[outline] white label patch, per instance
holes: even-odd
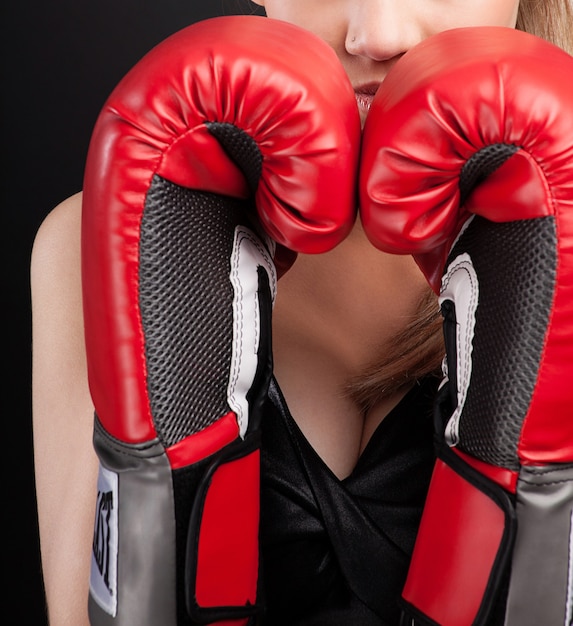
[[[231,267],[230,280],[234,289],[233,313],[234,317],[232,358],[227,395],[229,405],[237,416],[241,436],[245,435],[248,426],[249,412],[247,394],[255,378],[258,362],[258,353],[261,325],[258,292],[259,286],[257,268],[261,266],[265,269],[269,277],[271,296],[274,302],[277,281],[274,263],[268,251],[262,243],[259,237],[246,227],[238,226],[235,230],[234,246],[231,258]]]
[[[475,318],[479,297],[479,282],[469,254],[464,253],[454,259],[447,269],[442,279],[442,286],[439,300],[440,304],[446,300],[452,301],[455,307],[456,321],[456,328],[457,406],[448,423],[445,434],[446,441],[451,446],[457,445],[459,438],[459,420],[464,407],[469,387],[472,370],[472,356]]]
[[[114,618],[117,612],[117,568],[118,546],[118,475],[100,465],[98,479],[98,488],[91,563],[90,582],[90,594],[100,607]]]

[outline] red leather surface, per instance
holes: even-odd
[[[293,25],[252,16],[233,16],[200,22],[170,37],[141,60],[112,93],[98,118],[91,141],[85,176],[82,233],[85,323],[90,387],[100,421],[109,433],[121,440],[134,443],[153,439],[155,432],[147,394],[143,335],[138,308],[139,228],[147,191],[155,172],[177,183],[205,191],[241,196],[248,194],[242,174],[205,128],[206,121],[229,122],[246,131],[257,143],[263,155],[263,173],[255,196],[263,225],[278,242],[301,253],[328,250],[347,235],[354,219],[360,122],[353,90],[332,49],[320,39]]]
[[[169,459],[171,468],[176,469],[190,465],[203,459],[221,449],[239,437],[239,429],[236,416],[233,412],[229,412],[213,424],[200,431],[182,439],[174,445],[166,449],[166,453]]]
[[[437,291],[444,262],[452,242],[472,211],[498,222],[554,214],[573,205],[571,114],[573,103],[573,59],[557,47],[523,32],[501,27],[480,27],[449,30],[424,41],[399,60],[377,93],[365,126],[360,177],[361,213],[367,233],[375,245],[387,251],[415,254],[428,279]],[[459,177],[464,164],[480,149],[496,143],[514,144],[522,149],[500,172],[488,178],[476,190],[463,209],[459,209]]]
[[[474,457],[454,447],[450,449],[466,463],[483,475],[494,482],[507,491],[514,494],[516,493],[517,483],[519,477],[519,473],[502,467],[489,464]]]
[[[238,606],[256,602],[258,571],[259,467],[260,455],[257,451],[236,461],[222,465],[215,472],[205,501],[198,546],[198,558],[196,586],[196,599],[199,607]]]
[[[496,555],[500,546],[505,524],[504,513],[491,499],[464,479],[442,461],[438,459],[433,475],[405,587],[403,591],[403,598],[439,624],[450,626],[468,626],[472,624],[480,607]]]

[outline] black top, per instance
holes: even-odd
[[[265,626],[342,625],[379,626],[399,623],[398,599],[403,586],[434,462],[432,414],[432,405],[438,379],[430,378],[416,385],[379,425],[368,443],[351,475],[342,480],[337,478],[313,449],[290,414],[276,382],[272,382],[263,424],[261,510],[261,541],[263,590],[266,607]]]

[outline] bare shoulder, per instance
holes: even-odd
[[[80,192],[59,203],[46,217],[39,228],[34,241],[31,266],[33,279],[51,270],[55,269],[54,264],[59,265],[59,262],[69,261],[77,256],[78,262],[80,251],[81,211],[82,196]]]
[[[62,323],[67,324],[69,331],[75,331],[76,336],[68,334],[68,339],[75,338],[78,349],[83,342],[78,342],[77,334],[83,331],[83,316],[81,308],[81,210],[82,195],[78,193],[65,200],[53,209],[44,220],[37,232],[32,249],[30,278],[32,299],[32,320],[36,343],[42,337],[48,337],[50,333],[57,333],[65,329]]]

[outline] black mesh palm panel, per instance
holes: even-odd
[[[494,223],[480,217],[475,217],[453,248],[448,261],[465,252],[470,255],[479,281],[479,302],[477,310],[472,360],[472,375],[460,425],[460,448],[487,462],[511,469],[518,469],[519,465],[516,452],[523,421],[529,407],[537,378],[544,341],[553,300],[557,261],[556,225],[553,216],[506,223]]]
[[[233,317],[232,307],[233,291],[229,280],[231,255],[235,226],[246,223],[246,202],[222,196],[186,189],[156,176],[149,189],[141,225],[140,264],[140,306],[145,339],[148,387],[153,417],[159,438],[166,447],[211,424],[228,411],[227,388],[231,358]]]

